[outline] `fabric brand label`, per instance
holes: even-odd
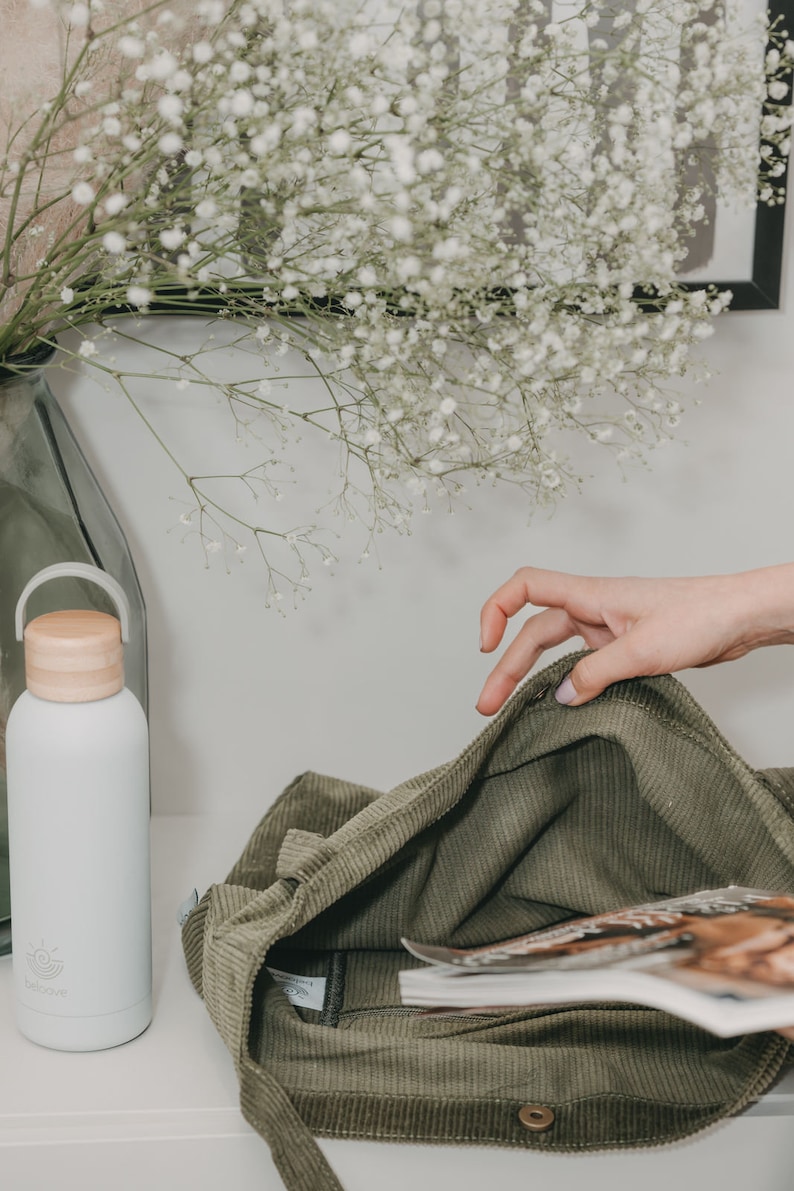
[[[326,977],[309,977],[285,972],[269,967],[266,969],[278,985],[290,1003],[307,1009],[322,1010],[325,998]]]

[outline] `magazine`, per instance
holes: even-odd
[[[658,1008],[723,1037],[794,1025],[794,894],[731,886],[564,922],[505,941],[467,949],[424,945],[403,938],[406,949],[429,966],[403,970],[399,975],[402,1003],[438,1011],[501,1012],[511,1009],[588,1002],[624,1002]]]

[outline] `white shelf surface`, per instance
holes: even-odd
[[[0,959],[0,1188],[4,1191],[39,1191],[51,1183],[66,1191],[206,1191],[282,1191],[266,1145],[241,1117],[233,1065],[186,973],[176,918],[177,908],[195,886],[201,894],[209,884],[222,879],[239,854],[254,824],[229,817],[156,816],[153,821],[153,882],[155,1013],[153,1023],[141,1037],[114,1050],[83,1054],[60,1053],[35,1046],[19,1035],[14,1026],[10,957]],[[429,1191],[454,1180],[458,1191],[479,1191],[490,1183],[562,1191],[633,1191],[640,1184],[644,1191],[687,1191],[705,1185],[728,1191],[790,1191],[794,1183],[794,1072],[793,1068],[779,1084],[746,1113],[686,1142],[653,1150],[569,1156],[538,1155],[498,1149],[406,1146],[340,1141],[322,1143],[346,1191]]]

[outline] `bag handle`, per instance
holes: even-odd
[[[262,891],[235,885],[213,886],[185,920],[182,929],[183,945],[190,979],[203,998],[218,1032],[236,1061],[242,1113],[269,1145],[274,1163],[288,1191],[344,1191],[312,1133],[275,1076],[251,1057],[249,1039],[254,986],[263,959],[252,957],[244,942],[240,948],[228,936],[228,925],[234,920],[250,946],[254,932],[258,952],[267,950],[256,927],[256,917],[264,914],[273,937],[279,937],[292,911],[293,889],[283,880]]]
[[[246,1119],[268,1143],[274,1163],[283,1181],[286,1191],[344,1191],[313,1134],[297,1111],[285,1090],[270,1072],[247,1056],[243,1060],[239,1072],[242,1112]]]

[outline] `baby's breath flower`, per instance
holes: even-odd
[[[146,287],[138,285],[132,285],[127,290],[126,296],[129,303],[134,306],[141,308],[150,305],[153,297],[151,290]]]
[[[178,62],[172,53],[166,49],[161,49],[138,70],[137,77],[143,81],[150,79],[155,79],[161,81],[165,81],[174,75],[178,68]]]
[[[86,206],[91,204],[95,197],[95,193],[92,187],[88,182],[83,181],[77,183],[73,186],[71,194],[74,202],[81,206]]]
[[[401,216],[396,216],[391,220],[389,225],[393,236],[398,241],[404,243],[409,241],[412,237],[412,226],[409,220]]]
[[[158,147],[165,156],[173,157],[180,152],[183,146],[183,141],[181,136],[175,132],[168,132],[158,139]]]
[[[159,236],[161,244],[167,249],[171,251],[175,250],[181,246],[185,239],[185,234],[180,228],[166,229],[160,232]]]
[[[331,152],[338,155],[343,155],[348,152],[352,144],[352,139],[349,132],[345,129],[337,129],[331,135],[328,142]]]
[[[113,216],[119,214],[127,204],[129,200],[123,193],[118,192],[104,197],[102,203],[104,209],[108,216]]]
[[[66,14],[67,21],[71,26],[79,28],[87,26],[90,20],[90,13],[88,5],[84,3],[74,3]]]
[[[157,106],[159,114],[170,123],[178,124],[182,122],[182,116],[184,109],[184,105],[182,99],[177,95],[169,93],[160,97]]]
[[[118,47],[120,53],[123,57],[135,59],[143,57],[145,50],[145,42],[139,37],[132,34],[126,34],[119,38]]]
[[[110,231],[105,234],[102,239],[103,246],[107,252],[113,255],[119,255],[125,252],[127,247],[127,243],[125,238],[121,233],[114,231]]]
[[[251,92],[246,89],[238,89],[231,97],[229,104],[229,109],[234,116],[242,117],[250,115],[254,107],[254,98]]]

